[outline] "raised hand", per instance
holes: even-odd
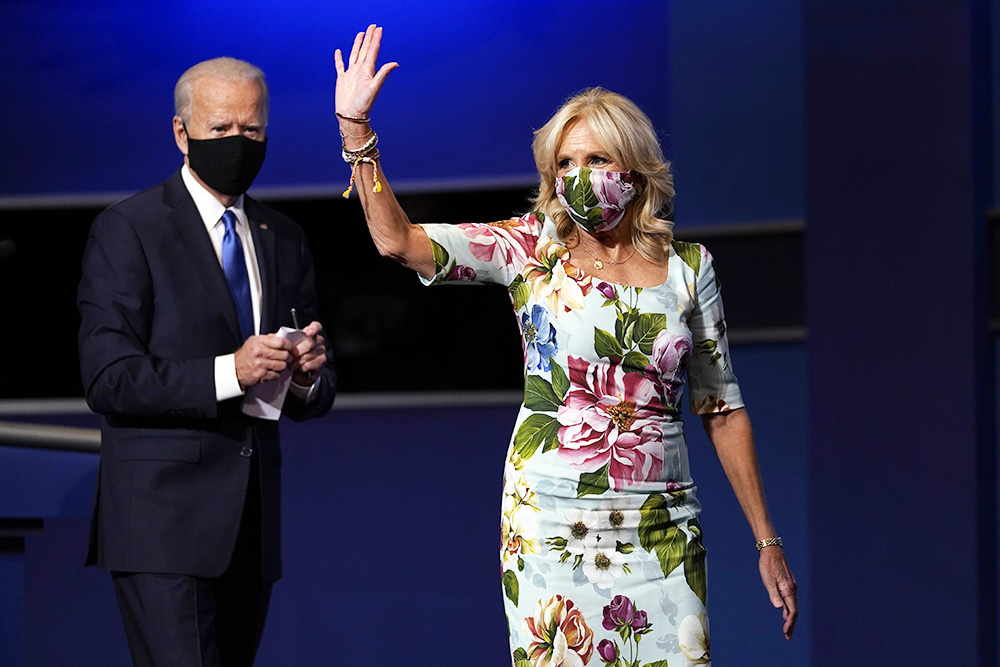
[[[335,52],[335,60],[337,76],[335,102],[338,113],[354,117],[368,118],[372,106],[388,74],[398,66],[397,62],[386,63],[376,71],[377,61],[383,29],[373,24],[363,33],[357,34],[345,69],[342,53],[338,48]]]

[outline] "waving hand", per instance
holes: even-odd
[[[376,71],[377,61],[383,29],[372,23],[364,33],[358,33],[353,44],[346,69],[341,51],[337,49],[335,53],[337,76],[335,102],[338,113],[354,117],[368,118],[372,106],[388,74],[398,66],[397,62],[386,63]]]

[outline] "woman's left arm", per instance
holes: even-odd
[[[776,536],[767,508],[749,416],[743,407],[725,412],[702,415],[705,430],[716,451],[724,470],[751,528],[756,542]],[[791,640],[798,614],[797,601],[797,584],[786,561],[781,546],[767,546],[760,549],[759,568],[763,583],[775,608],[783,608],[784,630],[785,637]]]

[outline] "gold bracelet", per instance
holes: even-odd
[[[363,123],[369,123],[371,118],[366,118],[351,116],[335,111],[335,115],[340,118],[351,121]]]
[[[758,552],[762,550],[764,547],[773,546],[783,546],[781,537],[772,537],[756,542],[755,546]]]
[[[363,135],[354,135],[346,132],[340,127],[339,131],[342,138],[348,137],[356,139],[367,139],[375,132],[369,128],[368,133]]]

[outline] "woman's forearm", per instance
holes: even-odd
[[[729,412],[703,415],[703,424],[752,531],[756,541],[776,536],[767,507],[750,420],[745,409],[740,408]]]

